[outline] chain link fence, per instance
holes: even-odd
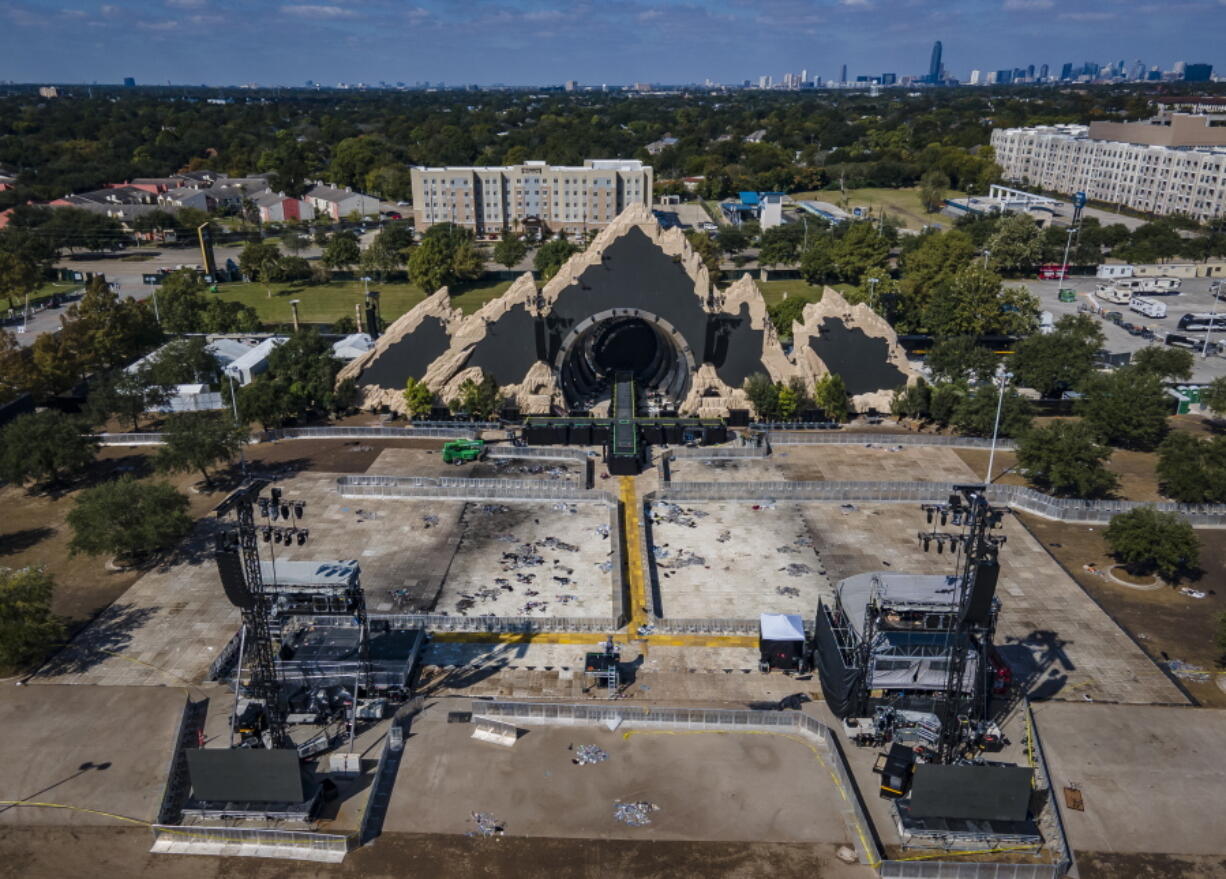
[[[570,633],[590,633],[603,636],[615,632],[621,624],[613,617],[559,617],[461,616],[441,614],[388,614],[373,613],[368,616],[372,623],[386,624],[393,629],[422,629],[434,633],[479,633],[502,634]],[[316,617],[305,616],[297,618],[306,625],[346,625],[336,616]]]
[[[516,480],[378,476],[374,475],[354,475],[337,477],[337,492],[344,497],[380,497],[414,499],[435,498],[470,501],[496,500],[513,501],[525,500],[562,501],[612,504],[616,501],[609,492],[582,488],[575,481]]]
[[[152,827],[154,841],[151,851],[155,853],[174,854],[204,854],[218,856],[249,856],[301,860],[330,863],[340,863],[350,849],[350,836],[297,831],[218,826],[194,825],[185,826],[156,824]]]
[[[385,439],[426,438],[477,438],[482,430],[496,428],[498,424],[463,422],[444,426],[422,426],[401,428],[389,427],[317,427],[287,428],[265,431],[263,435],[264,442],[284,439],[343,438]]]
[[[954,483],[922,482],[809,482],[787,481],[761,482],[674,482],[662,486],[657,493],[658,499],[670,501],[729,500],[775,501],[780,500],[851,502],[943,502],[954,490]],[[1091,524],[1107,524],[1114,515],[1143,506],[1152,506],[1161,511],[1178,513],[1194,525],[1205,527],[1226,527],[1226,504],[1208,504],[1148,503],[1120,500],[1092,500],[1055,498],[1024,486],[992,485],[987,490],[989,500],[1056,521]]]
[[[798,433],[783,433],[773,430],[769,433],[769,443],[776,445],[862,445],[885,446],[938,446],[964,448],[987,449],[992,448],[992,440],[988,438],[930,434],[887,434],[828,432]],[[1017,447],[1014,439],[998,438],[995,445],[998,450],[1012,450]]]

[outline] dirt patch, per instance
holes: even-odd
[[[1226,858],[1214,856],[1187,856],[1156,854],[1089,852],[1078,852],[1077,857],[1078,875],[1084,879],[1117,879],[1124,876],[1133,879],[1212,879],[1226,875]]]
[[[764,876],[804,879],[861,879],[872,874],[867,867],[841,865],[829,844],[777,843],[697,843],[681,841],[525,838],[510,836],[481,840],[453,835],[386,833],[372,844],[349,854],[342,864],[330,865],[246,858],[156,855],[149,853],[150,835],[145,828],[14,828],[0,834],[0,877],[18,879],[61,879],[66,876],[122,876],[131,879],[327,879],[350,877],[389,879],[411,876],[521,877],[639,879],[667,879],[694,874],[698,863],[704,876],[743,879]]]
[[[1157,459],[1156,453],[1115,450],[1105,466],[1119,477],[1119,487],[1116,492],[1116,496],[1123,499],[1146,502],[1153,502],[1167,500],[1158,493],[1158,482],[1156,473]],[[997,450],[993,464],[994,483],[1016,485],[1027,485],[1025,478],[1014,469],[1018,464],[1014,451]],[[985,474],[990,450],[974,449],[955,449],[957,455],[978,474]]]
[[[1019,512],[1016,516],[1089,594],[1133,637],[1151,659],[1159,663],[1177,659],[1212,671],[1221,671],[1222,651],[1214,645],[1215,622],[1226,609],[1226,591],[1213,588],[1226,568],[1226,534],[1218,530],[1198,528],[1197,535],[1201,542],[1201,574],[1192,586],[1207,593],[1204,599],[1191,598],[1173,589],[1142,590],[1114,582],[1103,575],[1085,571],[1083,565],[1092,565],[1104,571],[1114,563],[1102,538],[1103,528],[1050,521]],[[1212,682],[1179,681],[1200,704],[1212,707],[1226,707],[1226,695]]]

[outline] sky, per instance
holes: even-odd
[[[288,85],[349,83],[556,84],[572,79],[584,84],[731,82],[804,70],[823,79],[834,79],[845,62],[851,75],[893,72],[900,75],[926,73],[933,40],[942,40],[948,74],[965,80],[971,70],[1091,61],[1142,60],[1169,70],[1177,60],[1213,62],[1216,72],[1226,73],[1226,0],[738,0],[603,0],[212,0],[0,0],[0,81],[114,83],[130,75],[143,84],[183,83]]]

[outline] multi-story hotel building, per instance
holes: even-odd
[[[414,218],[419,233],[434,224],[450,222],[471,229],[478,238],[495,239],[506,229],[522,231],[538,228],[544,237],[563,232],[574,238],[605,226],[630,204],[651,205],[652,168],[637,160],[586,160],[583,166],[551,166],[543,162],[526,162],[521,165],[497,167],[412,167],[411,172]]]
[[[1069,194],[1083,190],[1089,199],[1159,215],[1180,214],[1202,220],[1226,214],[1226,115],[1165,113],[1144,122],[1095,122],[1088,125],[1063,125],[993,130],[991,142],[1006,179],[1050,191]]]

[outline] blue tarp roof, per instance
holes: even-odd
[[[739,197],[742,204],[746,205],[755,206],[760,204],[759,193],[755,192],[740,192]]]

